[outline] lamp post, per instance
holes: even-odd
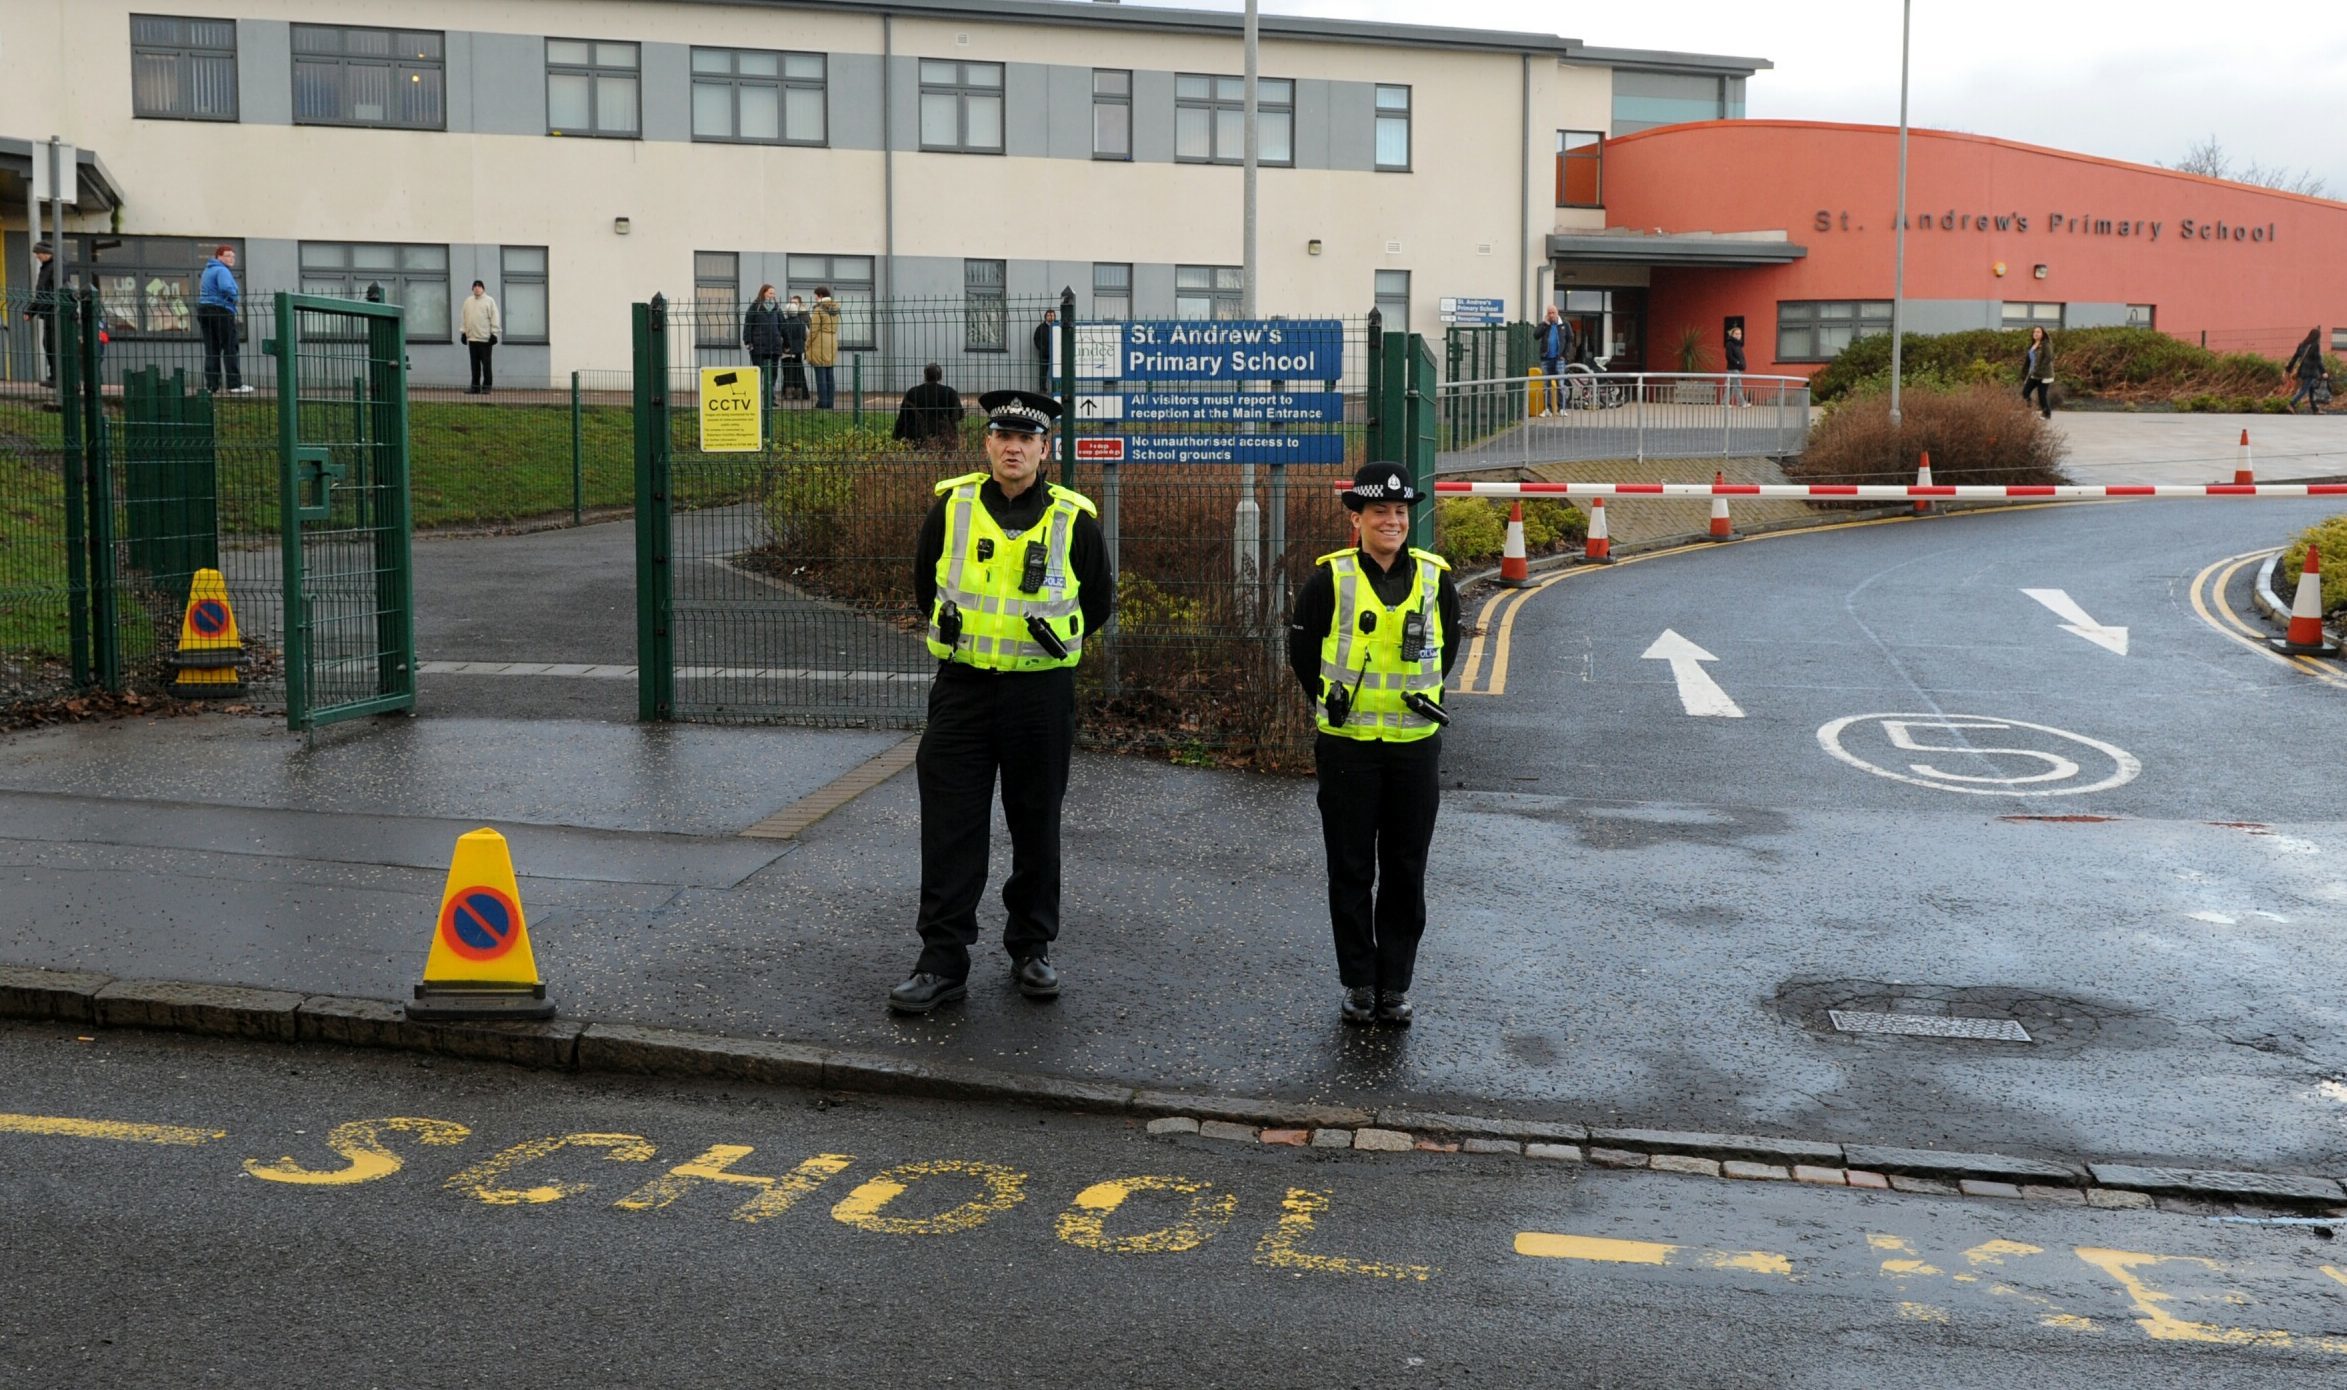
[[[1243,24],[1243,221],[1241,319],[1252,320],[1258,317],[1257,290],[1258,223],[1257,210],[1259,143],[1258,109],[1259,25],[1257,0],[1246,0]],[[1240,495],[1234,514],[1234,566],[1240,613],[1255,612],[1261,575],[1260,510],[1255,498],[1254,466],[1250,457],[1240,469]]]
[[[1895,240],[1894,293],[1891,321],[1891,371],[1889,421],[1895,433],[1902,426],[1901,379],[1903,356],[1903,293],[1904,261],[1908,216],[1908,144],[1909,42],[1912,0],[1902,0],[1902,22],[1897,209]]]

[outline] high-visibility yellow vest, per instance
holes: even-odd
[[[1078,512],[1098,516],[1094,502],[1074,491],[1043,482],[1051,499],[1038,522],[1020,537],[1007,536],[979,498],[980,487],[991,475],[979,471],[940,482],[935,491],[947,496],[944,543],[935,570],[937,592],[929,618],[927,648],[939,659],[995,671],[1035,671],[1074,666],[1080,661],[1083,623],[1079,602],[1079,581],[1071,566],[1071,537]],[[1068,650],[1065,658],[1052,656],[1031,636],[1027,620],[1031,615],[1043,619]],[[938,622],[949,600],[960,609],[960,632],[954,645],[945,643]],[[1042,554],[1034,569],[1035,589],[1023,588],[1031,572],[1029,552],[1039,547]]]
[[[1412,588],[1400,606],[1386,607],[1363,569],[1358,549],[1346,549],[1319,558],[1331,570],[1335,593],[1334,614],[1321,648],[1322,698],[1317,725],[1322,732],[1356,740],[1405,742],[1423,739],[1438,731],[1439,725],[1403,705],[1402,694],[1415,691],[1440,704],[1443,688],[1442,653],[1445,639],[1438,600],[1440,574],[1450,567],[1439,555],[1413,548],[1406,552],[1416,564]],[[1406,620],[1411,614],[1424,614],[1425,633],[1419,654],[1407,660],[1401,652]],[[1330,724],[1325,696],[1333,686],[1351,691],[1351,710],[1343,726]],[[1375,615],[1370,632],[1362,632],[1362,616]]]

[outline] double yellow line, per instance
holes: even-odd
[[[2278,652],[2267,643],[2271,633],[2248,622],[2226,604],[2223,595],[2240,572],[2276,553],[2279,548],[2267,548],[2216,561],[2195,575],[2190,588],[2191,603],[2198,616],[2215,631],[2268,659],[2338,688],[2347,689],[2347,674],[2336,664],[2314,658]]]

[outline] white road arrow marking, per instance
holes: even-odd
[[[2058,589],[2025,589],[2021,591],[2067,621],[2063,629],[2121,656],[2128,655],[2128,628],[2099,625],[2065,591]]]
[[[1664,660],[1669,663],[1685,713],[1697,717],[1744,718],[1745,713],[1698,663],[1718,660],[1715,656],[1672,630],[1667,629],[1642,655],[1642,659]]]

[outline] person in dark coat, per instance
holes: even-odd
[[[2043,418],[2051,419],[2050,390],[2054,380],[2053,347],[2049,332],[2042,326],[2032,326],[2024,360],[2022,396],[2026,404],[2034,393]]]
[[[1046,310],[1032,334],[1032,341],[1037,360],[1038,392],[1048,395],[1053,394],[1053,384],[1051,380],[1051,363],[1054,339],[1058,333],[1056,311]]]
[[[2286,376],[2295,378],[2298,386],[2285,409],[2292,414],[2299,399],[2305,399],[2312,414],[2321,415],[2318,388],[2327,382],[2327,370],[2320,342],[2320,326],[2311,330],[2298,345],[2285,369]]]
[[[936,363],[928,363],[923,370],[924,382],[905,392],[892,432],[893,438],[920,446],[951,447],[958,438],[965,408],[957,392],[942,382],[942,367]]]
[[[786,346],[783,314],[773,284],[763,284],[744,315],[741,340],[761,378],[770,406],[780,404],[781,382],[780,365]]]
[[[810,398],[804,368],[804,358],[808,343],[809,325],[806,309],[801,295],[792,294],[782,315],[781,326],[783,337],[781,400],[805,400]]]
[[[1727,405],[1746,408],[1750,401],[1743,388],[1741,379],[1747,368],[1743,331],[1741,325],[1728,328],[1725,338],[1725,365],[1728,376],[1724,398]]]
[[[56,377],[56,360],[58,355],[56,273],[51,242],[44,240],[35,244],[34,252],[40,267],[33,294],[24,314],[26,320],[38,323],[43,355],[43,385],[54,386]]]

